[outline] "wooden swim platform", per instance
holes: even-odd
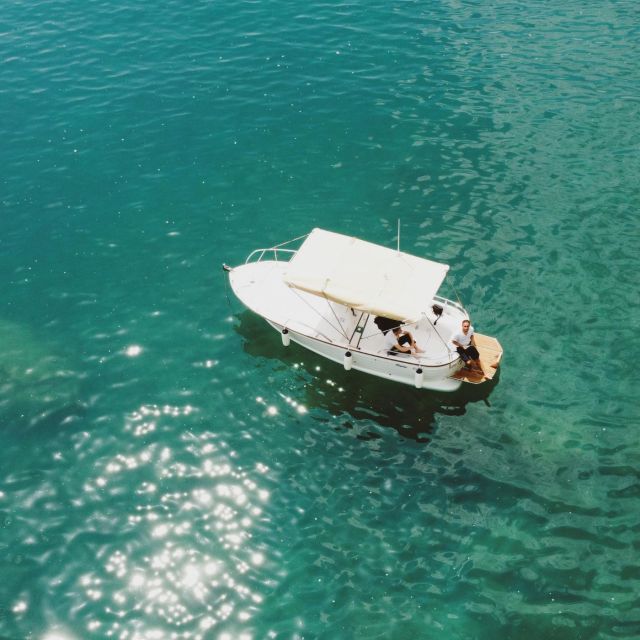
[[[503,350],[497,339],[486,335],[475,333],[474,336],[475,344],[480,354],[480,360],[484,374],[471,370],[461,369],[450,377],[473,384],[479,384],[492,379],[497,371],[499,365],[503,354]]]

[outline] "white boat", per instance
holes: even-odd
[[[283,345],[288,346],[291,340],[316,353],[351,369],[421,388],[454,392],[464,381],[477,383],[493,377],[503,352],[497,340],[476,334],[476,344],[480,351],[484,373],[479,375],[463,370],[463,363],[450,340],[468,314],[461,304],[437,295],[450,266],[343,235],[317,228],[307,235],[272,247],[253,250],[242,265],[232,267],[224,266],[235,294],[244,305],[263,318],[281,334]],[[385,346],[385,334],[390,325],[399,325],[411,333],[423,353],[407,354],[390,351]]]

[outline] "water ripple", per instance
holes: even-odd
[[[403,4],[207,2],[170,1],[159,7],[100,1],[86,5],[36,2],[4,6],[0,78],[3,177],[0,264],[5,275],[0,333],[0,419],[3,429],[0,496],[0,636],[75,638],[356,638],[469,637],[637,638],[637,513],[639,489],[633,354],[637,351],[636,280],[638,183],[637,10],[627,1],[607,5],[488,3]],[[399,217],[404,249],[452,264],[450,296],[465,300],[478,330],[498,335],[507,353],[496,384],[445,395],[394,387],[328,363],[294,346],[283,352],[277,335],[226,297],[219,262],[240,263],[251,249],[300,235],[316,224],[393,246]]]

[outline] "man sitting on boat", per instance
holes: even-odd
[[[421,353],[424,351],[419,348],[411,333],[402,329],[401,327],[395,327],[385,333],[385,347],[390,354],[399,353]]]
[[[470,320],[466,319],[462,321],[462,329],[452,335],[451,342],[465,364],[466,368],[474,369],[482,373],[483,371],[480,361],[480,355],[475,345],[474,334],[474,329],[470,324]]]

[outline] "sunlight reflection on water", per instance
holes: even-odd
[[[110,487],[127,488],[135,497],[130,512],[122,515],[122,528],[127,534],[101,558],[102,574],[86,573],[79,578],[79,586],[87,601],[100,602],[104,608],[98,619],[88,621],[87,630],[106,636],[132,640],[155,638],[156,629],[174,628],[171,638],[203,638],[216,625],[245,625],[257,612],[263,599],[255,585],[261,582],[256,574],[267,561],[264,551],[252,542],[252,531],[269,499],[269,491],[261,486],[258,479],[270,470],[265,464],[257,463],[251,471],[241,469],[231,461],[227,446],[208,431],[199,435],[187,430],[179,437],[184,447],[178,452],[157,439],[160,421],[181,421],[196,410],[192,407],[144,405],[127,417],[124,430],[133,435],[141,448],[112,456],[96,469],[96,476],[85,483],[85,491],[96,492]]]

